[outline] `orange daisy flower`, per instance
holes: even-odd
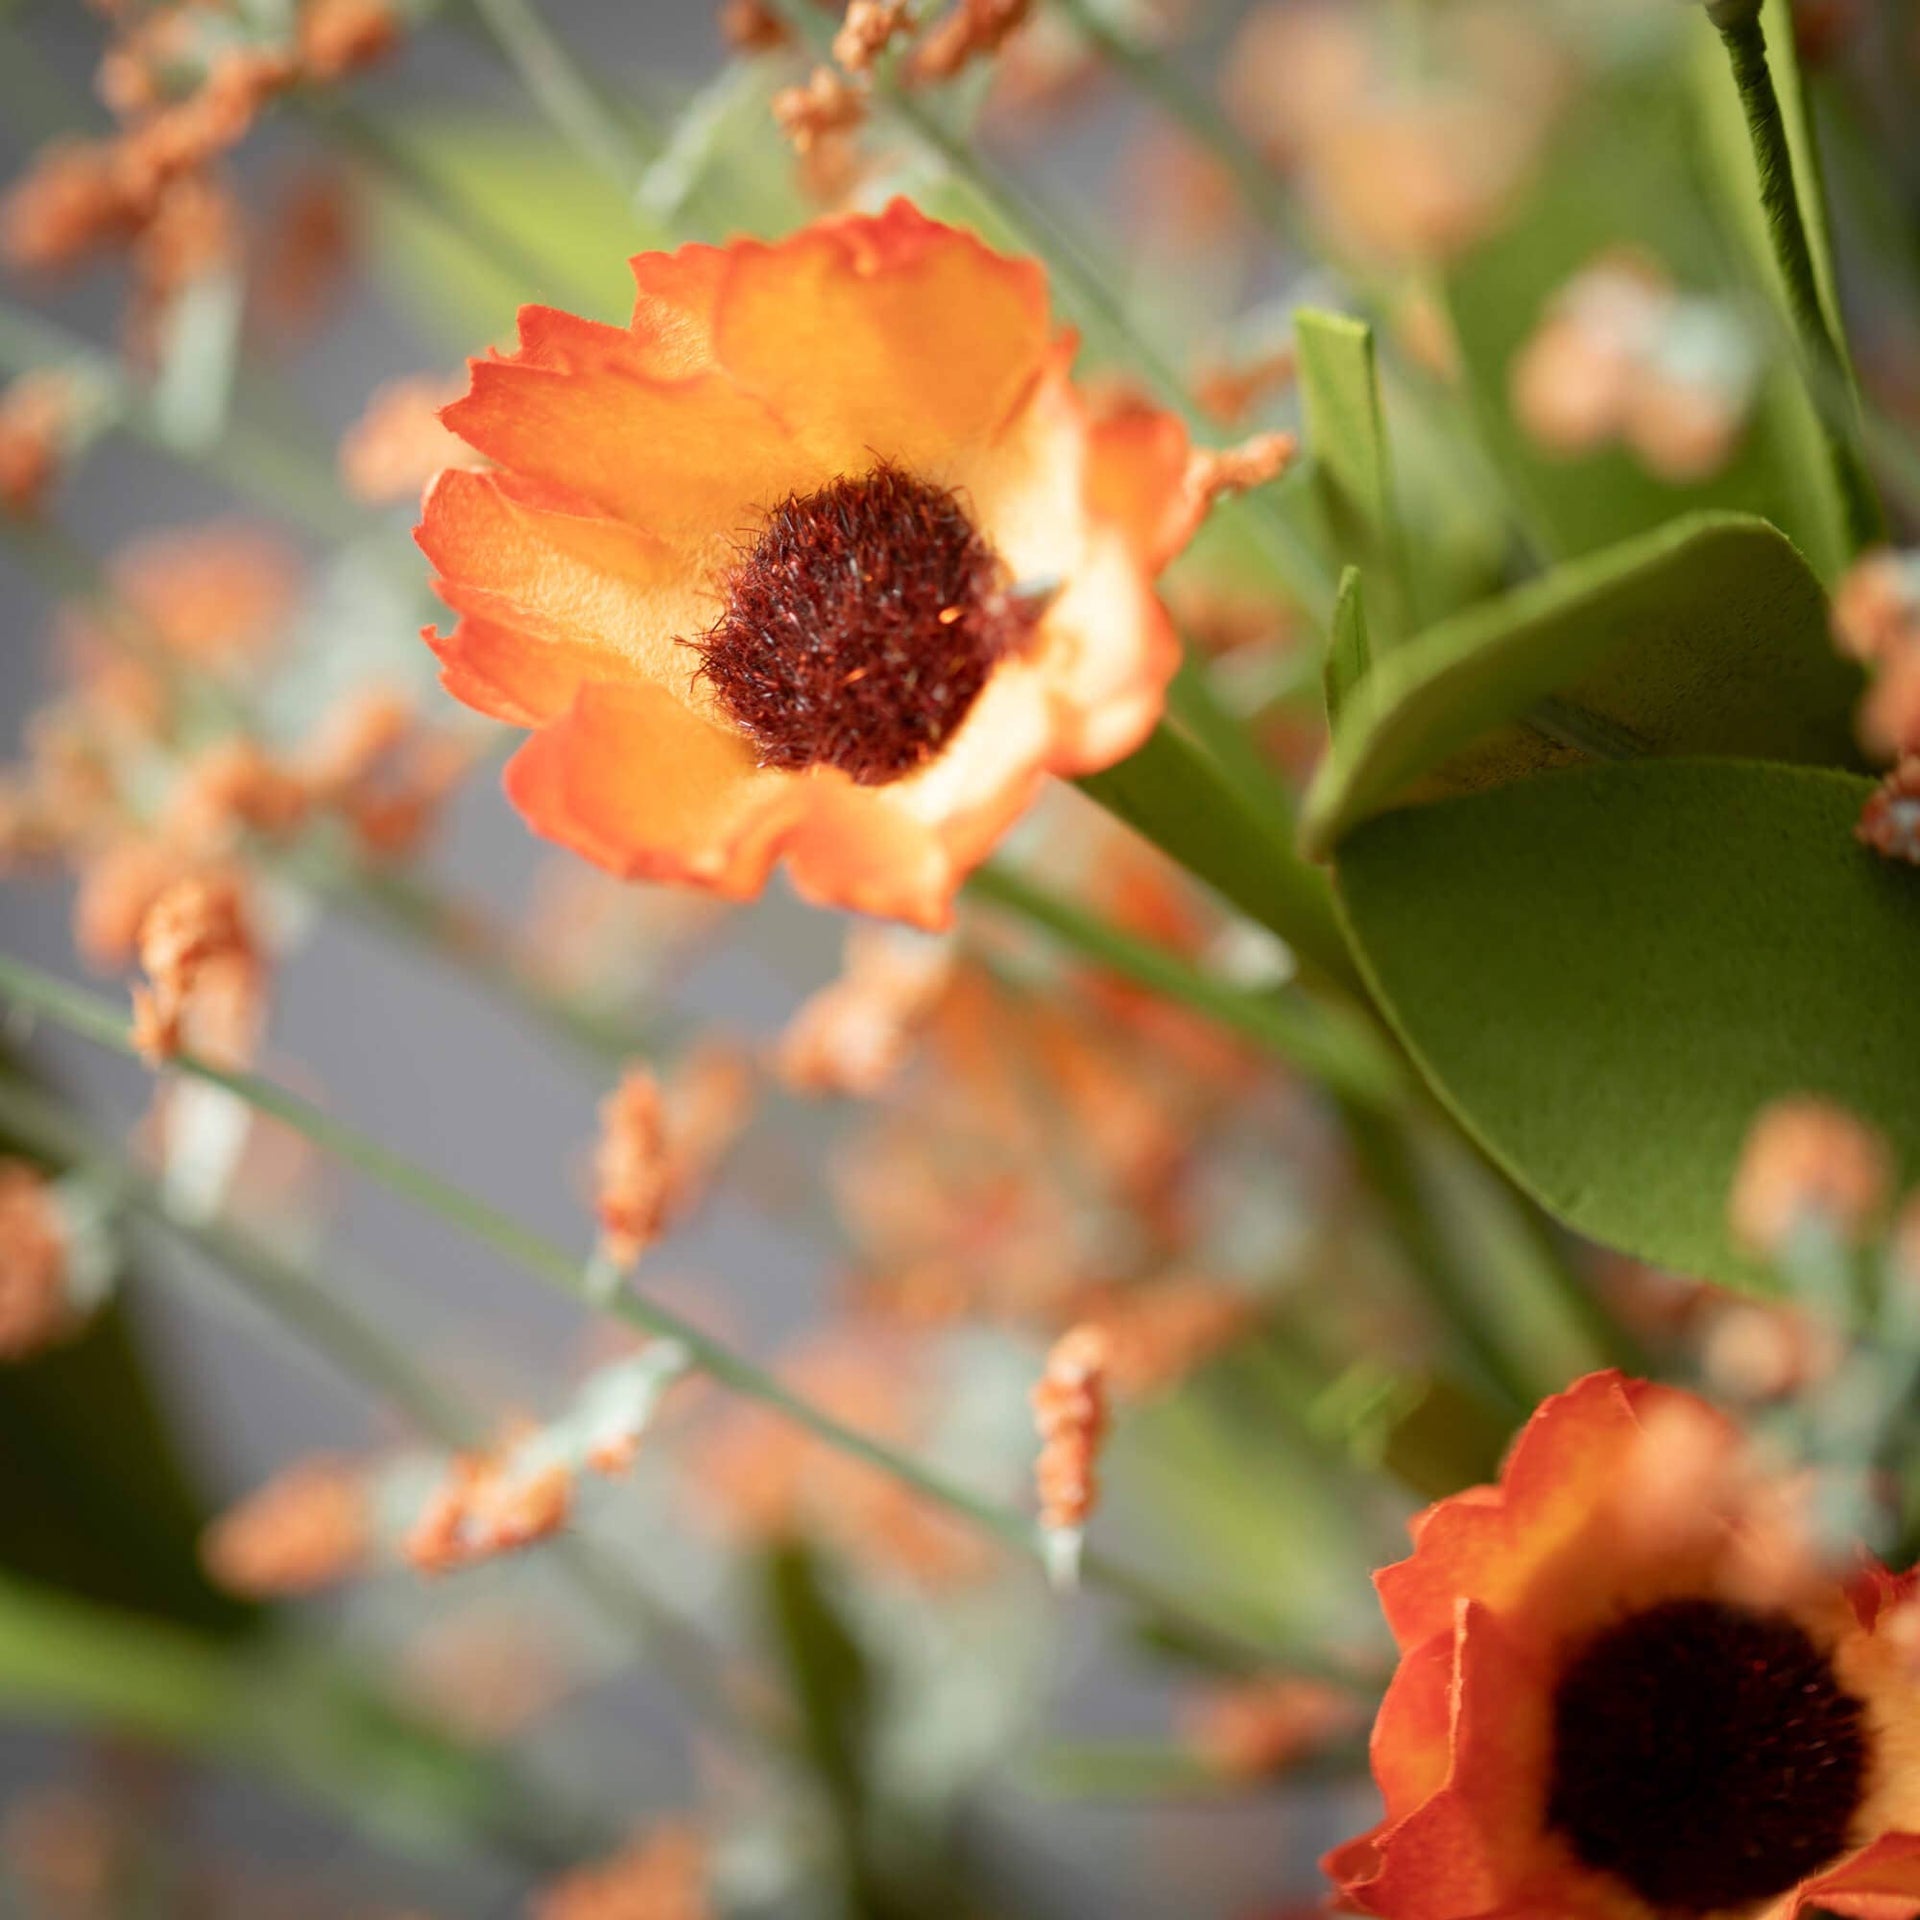
[[[883,215],[827,219],[776,245],[745,241],[636,258],[639,299],[626,329],[526,307],[515,351],[473,362],[470,392],[442,417],[493,468],[442,473],[429,492],[418,537],[459,624],[434,644],[453,694],[490,715],[538,730],[509,767],[508,792],[535,829],[626,876],[694,882],[736,899],[757,893],[780,858],[806,898],[939,927],[958,884],[1029,804],[1046,774],[1090,772],[1132,752],[1158,719],[1178,645],[1150,582],[1188,537],[1205,505],[1179,422],[1150,412],[1096,425],[1068,377],[1075,342],[1052,329],[1043,272],[896,202]]]
[[[1324,1863],[1353,1911],[1410,1920],[1662,1920],[1675,1916],[1792,1920],[1814,1911],[1866,1920],[1909,1920],[1920,1911],[1920,1779],[1910,1585],[1873,1566],[1844,1584],[1815,1566],[1800,1546],[1789,1489],[1755,1475],[1738,1430],[1695,1397],[1605,1374],[1591,1376],[1542,1406],[1518,1439],[1498,1483],[1443,1501],[1415,1522],[1413,1556],[1376,1576],[1385,1611],[1403,1656],[1373,1732],[1373,1761],[1386,1818]]]

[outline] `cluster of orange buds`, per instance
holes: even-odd
[[[601,1228],[600,1258],[615,1272],[623,1272],[697,1203],[715,1168],[746,1124],[752,1108],[752,1081],[744,1058],[731,1047],[716,1045],[694,1049],[679,1063],[665,1088],[647,1066],[632,1066],[600,1107],[601,1132],[595,1155],[596,1212]]]
[[[465,382],[428,374],[392,380],[375,391],[358,421],[348,431],[339,445],[338,466],[344,488],[354,497],[369,504],[418,501],[427,484],[439,472],[450,467],[472,467],[480,458],[439,420],[440,410],[463,395]]]
[[[1624,444],[1654,475],[1675,484],[1700,481],[1723,469],[1743,433],[1761,370],[1753,344],[1736,320],[1713,302],[1681,296],[1656,264],[1632,253],[1612,253],[1592,263],[1560,290],[1537,329],[1512,362],[1511,397],[1515,417],[1537,446],[1555,457],[1572,459]]]
[[[1042,1375],[1030,1397],[1041,1446],[1034,1470],[1040,1522],[1047,1548],[1049,1571],[1057,1585],[1071,1585],[1077,1576],[1080,1541],[1097,1496],[1096,1464],[1109,1424],[1107,1339],[1099,1328],[1082,1324],[1064,1334],[1048,1353]]]
[[[1857,1244],[1867,1236],[1887,1204],[1893,1173],[1887,1144],[1873,1129],[1831,1102],[1809,1097],[1780,1099],[1762,1111],[1748,1133],[1729,1197],[1728,1219],[1734,1237],[1759,1258],[1790,1258],[1796,1241],[1809,1232],[1842,1244]]]
[[[70,1335],[79,1323],[70,1286],[71,1259],[68,1229],[55,1190],[37,1169],[21,1161],[0,1160],[0,1364],[28,1360]]]
[[[805,1094],[836,1093],[865,1098],[879,1092],[901,1070],[916,1035],[946,989],[954,966],[951,942],[894,926],[860,921],[847,934],[840,976],[809,998],[789,1022],[776,1049],[775,1066],[780,1080],[793,1091]]]
[[[1182,1719],[1186,1744],[1208,1769],[1226,1780],[1255,1780],[1281,1774],[1358,1730],[1360,1712],[1353,1696],[1325,1682],[1280,1675],[1210,1689],[1193,1701]]]
[[[868,71],[896,38],[911,31],[912,23],[907,0],[848,0],[845,15],[832,43],[833,58],[850,74]]]
[[[955,0],[946,13],[928,28],[914,49],[910,64],[910,73],[915,80],[930,82],[950,80],[975,62],[996,56],[1034,11],[1032,0]]]
[[[233,873],[218,870],[177,880],[162,891],[141,920],[137,954],[147,982],[133,993],[133,1040],[143,1058],[155,1067],[177,1056],[190,1039],[197,1050],[224,1065],[244,1064],[253,1051],[263,996],[265,963],[240,881]]]
[[[538,1894],[533,1909],[534,1920],[708,1920],[714,1911],[710,1901],[708,1847],[692,1825],[675,1821],[639,1836],[611,1859],[570,1872]]]
[[[805,83],[783,89],[773,97],[772,111],[778,127],[803,159],[854,131],[864,122],[869,108],[864,86],[829,64],[815,67]]]
[[[521,1425],[489,1451],[459,1455],[451,1461],[400,1544],[403,1557],[420,1572],[441,1573],[535,1545],[561,1531],[573,1514],[578,1476],[586,1469],[610,1477],[626,1472],[666,1393],[687,1371],[690,1356],[677,1341],[654,1340],[630,1357],[598,1370],[583,1383],[567,1411],[546,1426]]]
[[[201,1558],[210,1578],[226,1591],[245,1597],[267,1599],[307,1594],[346,1581],[367,1570],[375,1545],[374,1502],[367,1469],[352,1462],[318,1455],[292,1466],[215,1520],[201,1538]]]
[[[55,371],[32,371],[12,381],[0,396],[0,512],[26,519],[39,513],[59,474],[75,425],[75,396],[71,378]]]
[[[140,316],[150,320],[153,304],[193,274],[237,251],[239,230],[229,197],[212,179],[217,163],[246,137],[263,106],[295,84],[335,82],[386,54],[398,37],[398,20],[388,0],[302,0],[287,44],[247,38],[212,10],[185,4],[162,5],[127,16],[99,65],[98,91],[121,125],[110,139],[59,140],[43,149],[0,206],[0,255],[19,267],[50,271],[71,266],[98,250],[139,243]]]

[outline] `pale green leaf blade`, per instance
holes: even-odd
[[[1371,669],[1372,652],[1360,571],[1350,566],[1341,577],[1323,668],[1324,701],[1330,725],[1338,727],[1349,696]]]

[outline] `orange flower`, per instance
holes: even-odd
[[[616,330],[536,307],[523,310],[517,351],[473,364],[471,392],[444,417],[497,471],[443,473],[430,492],[419,537],[460,625],[435,642],[451,692],[491,715],[539,729],[508,770],[509,792],[534,827],[622,875],[691,881],[738,899],[756,894],[781,856],[805,897],[938,927],[949,920],[954,889],[1034,798],[1045,775],[1102,768],[1136,748],[1158,718],[1178,644],[1149,584],[1205,510],[1178,422],[1145,412],[1095,426],[1067,376],[1073,343],[1050,328],[1043,274],[895,201],[885,214],[824,220],[776,246],[746,241],[635,260],[640,297],[630,326]]]
[[[1517,1441],[1498,1483],[1445,1500],[1415,1523],[1413,1556],[1376,1576],[1402,1659],[1374,1727],[1373,1758],[1386,1818],[1325,1862],[1351,1908],[1400,1920],[1653,1920],[1680,1915],[1792,1920],[1813,1910],[1874,1920],[1907,1920],[1920,1911],[1920,1781],[1911,1759],[1915,1692],[1907,1586],[1874,1567],[1845,1585],[1811,1565],[1799,1545],[1787,1490],[1756,1477],[1737,1429],[1692,1395],[1597,1374],[1543,1405]]]

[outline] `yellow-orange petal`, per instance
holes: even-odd
[[[541,678],[563,667],[576,679],[650,678],[684,693],[699,663],[680,638],[704,630],[719,605],[707,580],[679,550],[643,529],[589,512],[571,511],[566,499],[518,476],[451,469],[438,476],[427,497],[417,540],[436,570],[435,589],[452,608],[492,631],[518,632]]]
[[[777,245],[740,244],[713,316],[719,364],[788,419],[839,470],[859,470],[877,455],[918,471],[939,470],[957,446],[989,438],[1012,417],[1043,370],[1051,342],[1045,276],[1038,264],[997,255],[971,234],[933,222],[904,200],[895,200],[881,216],[824,221]]]
[[[759,768],[739,735],[698,717],[664,688],[646,682],[585,685],[567,714],[532,737],[507,766],[507,794],[536,830],[625,878],[692,882],[732,898],[748,898],[763,886],[778,851],[806,803],[801,779]]]
[[[442,412],[443,421],[468,444],[500,466],[572,499],[577,511],[592,510],[660,537],[705,542],[750,532],[757,512],[793,490],[810,491],[832,472],[806,456],[782,421],[759,399],[716,371],[671,378],[641,371],[644,355],[556,364],[552,336],[538,333],[538,353],[472,361],[470,391]]]

